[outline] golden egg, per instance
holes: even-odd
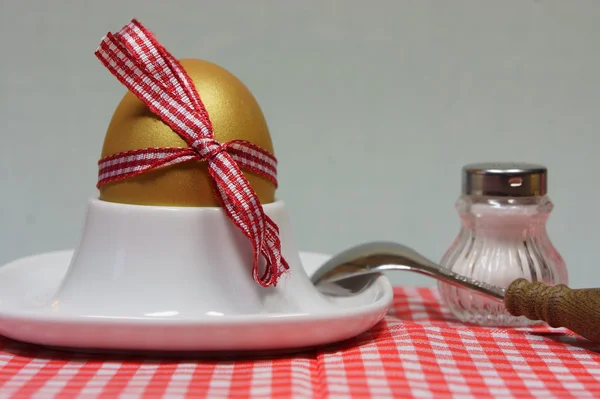
[[[215,138],[220,143],[238,139],[248,141],[273,154],[273,145],[265,118],[255,98],[249,90],[239,79],[223,68],[207,61],[192,59],[182,59],[181,64],[193,82],[212,122]],[[112,202],[143,205],[174,206],[201,206],[205,207],[220,206],[214,196],[206,162],[198,161],[190,161],[153,170],[115,182],[108,183],[100,187],[100,199]],[[109,124],[105,138],[101,156],[103,157],[125,151],[154,147],[187,147],[185,141],[157,116],[131,92],[127,92],[117,107]],[[244,174],[258,196],[262,204],[275,201],[275,186],[263,177],[242,169]]]

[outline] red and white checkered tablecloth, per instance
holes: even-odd
[[[53,351],[0,338],[0,398],[154,397],[263,398],[558,398],[600,398],[600,347],[561,330],[543,328],[515,330],[472,327],[457,323],[440,304],[435,290],[427,288],[397,288],[393,309],[385,320],[368,332],[352,340],[322,349],[284,357],[253,359],[162,359],[73,354]]]

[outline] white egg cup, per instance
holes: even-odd
[[[207,316],[312,313],[324,312],[333,305],[315,290],[301,264],[291,231],[288,215],[284,203],[280,201],[264,205],[264,211],[279,227],[283,253],[290,266],[289,272],[282,276],[276,287],[263,288],[252,279],[252,247],[249,240],[239,231],[220,207],[172,207],[119,204],[93,199],[89,203],[83,234],[64,280],[54,299],[54,306],[65,311],[85,312],[93,300],[95,310],[105,316],[120,317],[172,316],[190,319]]]
[[[250,242],[235,226],[221,208],[143,206],[112,203],[92,198],[89,202],[80,244],[73,250],[47,253],[19,259],[0,268],[0,333],[10,338],[48,346],[87,351],[160,351],[191,352],[288,350],[322,345],[348,339],[371,328],[384,317],[392,303],[393,291],[389,281],[383,276],[360,293],[344,296],[323,295],[311,283],[307,270],[314,272],[328,256],[297,251],[285,205],[280,201],[263,205],[264,212],[279,226],[283,254],[290,267],[275,287],[263,288],[252,278],[252,248]]]

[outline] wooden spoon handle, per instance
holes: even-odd
[[[523,278],[515,280],[508,288],[504,300],[507,311],[514,316],[524,316],[532,320],[540,320],[555,328],[565,327],[595,343],[600,343],[600,289],[571,289],[563,284],[552,286],[539,282],[530,282]]]

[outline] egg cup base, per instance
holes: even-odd
[[[85,352],[195,352],[199,353],[298,350],[346,340],[367,331],[385,316],[393,300],[392,286],[384,275],[361,293],[345,296],[328,296],[321,293],[312,285],[309,277],[329,256],[297,251],[285,205],[282,201],[264,205],[264,211],[279,225],[283,254],[291,268],[274,287],[264,288],[253,280],[251,270],[252,249],[249,242],[219,208],[159,207],[117,204],[93,199],[89,202],[80,244],[73,250],[60,251],[29,256],[0,267],[0,334],[19,341]]]

